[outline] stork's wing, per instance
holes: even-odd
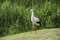
[[[39,18],[35,17],[34,18],[34,22],[39,22],[40,21]]]

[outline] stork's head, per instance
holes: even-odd
[[[33,12],[33,9],[31,9],[31,12]]]

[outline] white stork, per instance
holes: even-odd
[[[34,15],[34,11],[35,10],[31,9],[32,14],[31,15],[31,19],[33,26],[31,27],[35,28],[33,27],[37,26],[41,25],[39,24],[40,22],[39,18],[35,17]],[[35,25],[35,26],[34,26],[34,25]]]

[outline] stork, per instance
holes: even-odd
[[[39,26],[40,24],[39,25],[40,21],[39,18],[35,17],[34,15],[34,11],[35,10],[31,9],[31,14],[32,12],[31,16],[32,26],[34,31],[36,29],[35,26]]]

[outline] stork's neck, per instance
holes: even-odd
[[[34,12],[32,10],[32,15],[30,16],[34,17]]]

